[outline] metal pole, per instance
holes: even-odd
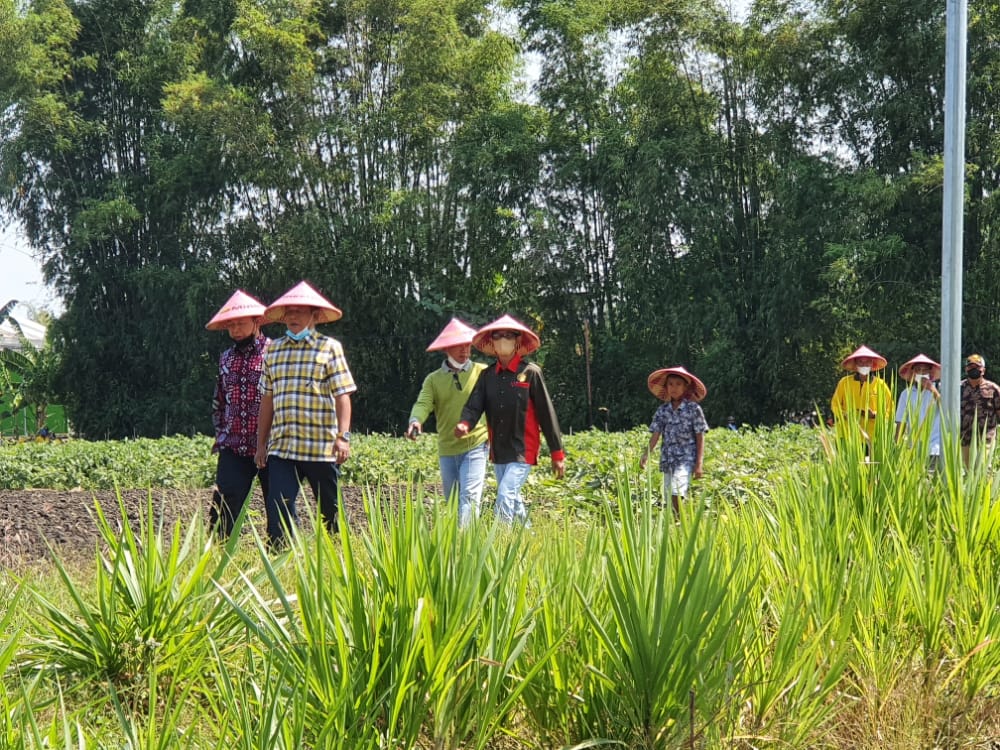
[[[964,185],[965,137],[967,0],[947,0],[945,92],[944,180],[943,191],[941,360],[942,366],[942,419],[950,435],[957,434],[959,411],[959,384],[961,377]]]

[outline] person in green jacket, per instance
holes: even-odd
[[[411,410],[406,437],[415,440],[422,432],[423,424],[432,412],[437,420],[439,464],[445,496],[450,499],[457,494],[459,527],[463,528],[479,515],[488,458],[488,432],[484,416],[464,437],[455,437],[454,431],[469,396],[486,365],[471,361],[471,342],[476,331],[455,317],[448,324],[428,347],[426,351],[441,351],[446,356],[441,366],[425,377],[417,400]]]

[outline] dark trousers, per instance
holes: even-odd
[[[266,498],[269,490],[268,469],[258,469],[252,456],[241,456],[228,449],[221,449],[218,458],[215,487],[210,508],[210,527],[222,538],[227,538],[232,534],[235,520],[239,515],[251,491],[254,478],[258,477],[263,494]]]
[[[330,534],[338,532],[338,497],[339,467],[335,462],[319,461],[300,461],[282,458],[272,455],[268,459],[270,489],[266,496],[267,530],[269,543],[274,549],[283,546],[285,529],[292,531],[297,520],[296,501],[300,486],[304,480],[309,483],[321,516]]]

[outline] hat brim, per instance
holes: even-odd
[[[482,353],[493,357],[497,356],[493,346],[492,333],[496,331],[513,330],[520,334],[517,353],[522,356],[530,354],[537,350],[540,346],[540,340],[539,336],[522,324],[509,316],[505,316],[488,324],[477,331],[472,342],[474,347]]]
[[[672,367],[658,370],[650,374],[647,379],[647,386],[651,393],[662,401],[670,401],[666,381],[670,375],[675,375],[685,380],[688,386],[685,396],[696,402],[700,402],[707,396],[707,389],[702,381],[682,367]]]
[[[309,307],[314,311],[316,324],[330,323],[341,319],[343,314],[339,309],[333,306],[325,307],[320,307],[313,305],[306,305],[291,304],[287,305],[279,305],[268,307],[263,317],[267,322],[282,322],[284,318],[286,308],[290,306],[303,307]]]
[[[887,360],[876,352],[865,346],[861,346],[854,352],[842,361],[841,367],[849,371],[856,372],[856,360],[864,358],[871,359],[873,363],[872,368],[875,372],[884,369],[887,364]]]
[[[923,355],[919,355],[900,366],[899,371],[900,378],[906,381],[911,380],[913,368],[919,364],[931,365],[931,380],[938,380],[941,376],[942,368],[940,364]]]
[[[248,319],[253,321],[256,326],[266,322],[261,315],[234,315],[223,318],[214,318],[204,327],[208,330],[213,331],[227,330],[232,321]]]
[[[445,350],[452,347],[470,345],[477,331],[457,319],[453,319],[441,332],[437,337],[426,349],[427,352],[432,352]]]

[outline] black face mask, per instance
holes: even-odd
[[[982,374],[982,370],[977,368],[971,368],[965,371],[969,379],[976,380],[980,378]]]

